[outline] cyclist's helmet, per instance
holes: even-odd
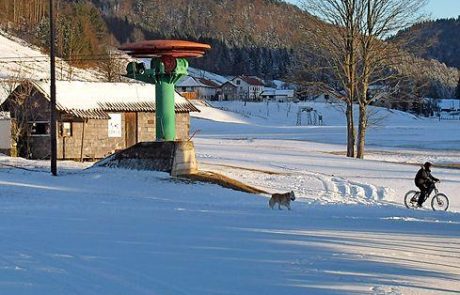
[[[427,162],[423,165],[426,169],[430,169],[432,167],[432,163],[428,162]]]

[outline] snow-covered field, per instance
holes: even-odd
[[[343,122],[337,109],[323,104],[313,105],[324,115],[325,126],[295,126],[296,116],[293,103],[291,116],[286,105],[269,104],[268,117],[266,104],[240,106],[234,103],[223,106],[239,113],[206,108],[192,122],[193,129],[201,129],[194,138],[200,169],[217,171],[271,192],[295,191],[298,199],[292,204],[293,210],[269,210],[266,196],[256,196],[221,188],[215,185],[176,180],[163,173],[96,168],[70,162],[60,163],[60,177],[51,177],[46,171],[48,163],[0,157],[0,294],[380,294],[460,294],[460,204],[457,194],[460,183],[460,170],[435,168],[433,174],[442,179],[439,188],[450,196],[451,204],[450,212],[434,212],[428,209],[411,211],[401,205],[404,192],[413,188],[413,179],[419,163],[429,159],[436,163],[456,164],[460,156],[458,122],[439,122],[392,111],[378,110],[385,115],[385,122],[370,131],[371,152],[366,160],[346,159],[340,154],[344,149]],[[431,130],[433,139],[427,142],[422,135]]]

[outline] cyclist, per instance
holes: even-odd
[[[420,189],[421,193],[418,199],[417,207],[421,207],[425,201],[429,196],[433,190],[435,186],[434,184],[435,182],[439,182],[440,180],[431,175],[431,169],[432,165],[430,162],[426,162],[417,173],[415,179],[415,185]]]

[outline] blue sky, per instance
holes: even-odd
[[[433,18],[440,18],[453,17],[457,18],[460,14],[460,0],[430,0],[429,3],[426,8],[427,12],[431,13]]]
[[[425,9],[427,13],[431,14],[431,18],[444,18],[453,17],[457,18],[460,14],[460,0],[429,0],[429,2]],[[287,0],[287,2],[296,4],[302,1],[296,0]]]

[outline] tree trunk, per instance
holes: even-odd
[[[360,105],[359,112],[359,120],[358,133],[357,154],[357,158],[362,159],[364,158],[365,146],[365,140],[367,125],[367,106],[365,105]]]
[[[347,122],[347,157],[354,157],[355,155],[355,132],[353,114],[353,105],[351,104],[347,104],[346,114]]]

